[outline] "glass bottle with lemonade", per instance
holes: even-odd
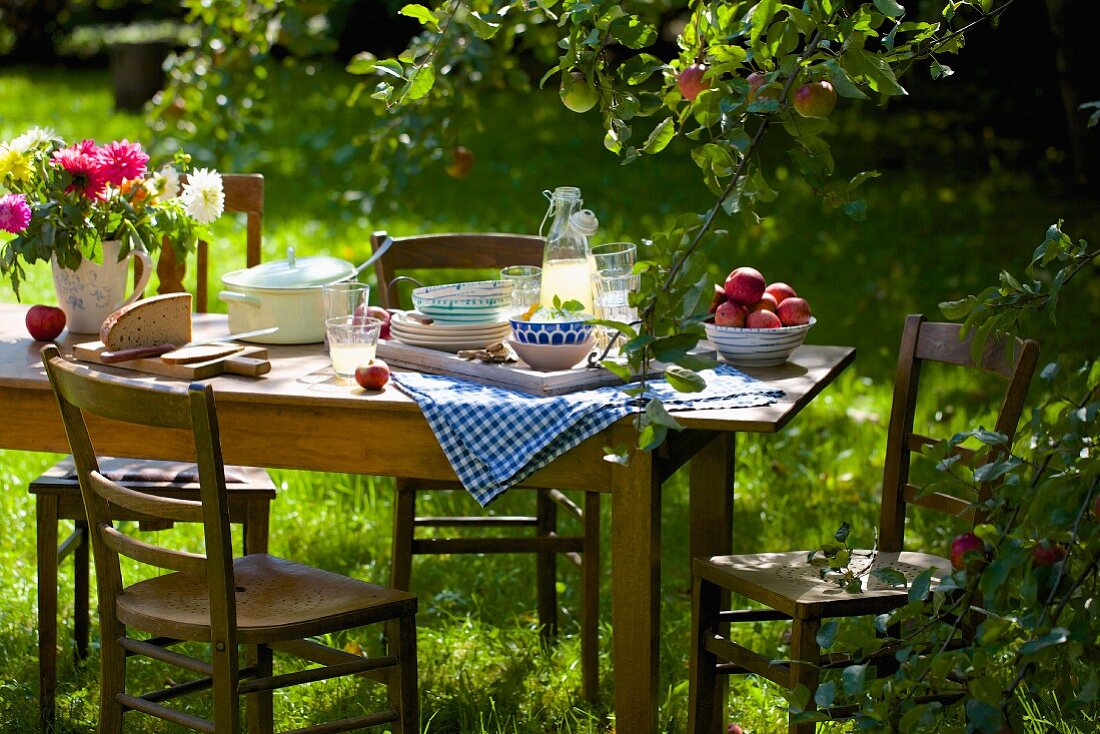
[[[552,195],[546,192],[551,203],[543,222],[553,217],[546,239],[543,258],[540,302],[544,306],[551,307],[556,295],[562,302],[576,300],[582,303],[586,312],[591,313],[593,304],[590,283],[591,266],[587,238],[596,232],[598,222],[592,212],[582,208],[581,191],[575,187],[558,187]]]

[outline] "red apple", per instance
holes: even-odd
[[[718,307],[723,303],[727,302],[725,291],[723,286],[715,284],[711,303],[708,309],[708,314],[715,314]]]
[[[731,272],[725,281],[724,288],[728,300],[746,307],[752,306],[759,301],[765,290],[766,282],[762,274],[754,268],[748,267],[739,267]]]
[[[767,310],[773,312],[775,312],[778,306],[777,299],[772,295],[766,292],[765,292],[759,301],[751,307],[751,311]]]
[[[783,282],[775,282],[767,286],[765,290],[765,294],[771,294],[775,299],[778,304],[787,298],[793,297],[797,297],[797,294],[791,286]]]
[[[735,723],[730,723],[727,728],[727,734],[743,734],[743,729],[739,724]]]
[[[366,316],[379,319],[381,322],[380,339],[390,339],[390,331],[391,313],[384,308],[377,306],[358,306],[355,311],[355,316]]]
[[[700,93],[710,87],[710,83],[703,78],[708,67],[705,64],[697,63],[689,66],[679,73],[677,79],[677,83],[683,97],[690,101],[694,101]]]
[[[959,535],[954,538],[951,545],[951,559],[952,565],[955,569],[960,570],[967,566],[967,554],[974,552],[984,555],[984,542],[972,532],[968,532]]]
[[[388,365],[382,360],[376,358],[367,364],[358,366],[355,372],[355,378],[361,387],[367,390],[381,390],[385,384],[389,381],[390,373]]]
[[[747,313],[743,307],[729,301],[725,301],[717,307],[715,314],[715,324],[719,326],[740,328],[745,326]]]
[[[1066,556],[1067,552],[1065,546],[1044,540],[1035,546],[1032,550],[1033,565],[1036,567],[1050,566],[1063,560]]]
[[[804,117],[825,118],[834,110],[837,100],[837,93],[831,84],[827,81],[822,80],[805,84],[799,87],[793,94],[793,105],[798,114]]]
[[[445,168],[447,175],[457,179],[463,179],[468,175],[474,164],[475,160],[474,154],[466,148],[462,146],[456,146],[452,151],[452,163]]]
[[[778,328],[782,326],[780,319],[775,313],[767,310],[751,311],[746,320],[746,326],[749,328],[763,329]]]
[[[798,297],[791,297],[783,300],[776,308],[776,313],[780,320],[784,326],[790,326],[801,325],[809,323],[811,316],[811,312],[809,304],[803,299]]]
[[[760,88],[765,84],[766,75],[761,72],[752,72],[746,79],[750,88],[746,99],[750,103],[754,101]],[[764,91],[760,93],[761,98],[778,98],[781,92],[777,85],[772,85],[767,87]]]
[[[43,305],[34,305],[28,311],[25,318],[26,327],[31,337],[38,341],[50,341],[56,338],[64,329],[66,324],[66,316],[60,308]]]

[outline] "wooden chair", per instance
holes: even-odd
[[[842,593],[831,581],[823,581],[807,561],[808,551],[698,558],[693,561],[693,592],[689,730],[697,734],[714,734],[722,724],[722,689],[718,674],[757,674],[792,690],[804,684],[812,695],[817,689],[820,670],[845,667],[849,662],[841,655],[821,656],[816,636],[823,619],[883,614],[907,604],[907,588],[890,587],[869,575],[874,569],[889,567],[901,572],[909,581],[930,567],[949,574],[949,559],[903,550],[906,510],[912,504],[978,522],[973,502],[988,498],[992,488],[984,485],[976,497],[965,498],[939,492],[922,496],[909,477],[911,455],[936,442],[931,438],[914,432],[914,418],[922,363],[935,362],[980,370],[1007,378],[1007,386],[994,429],[1012,440],[1039,354],[1036,342],[1015,340],[1009,359],[1004,344],[987,346],[979,367],[970,356],[970,339],[959,341],[960,325],[927,322],[918,314],[907,318],[902,336],[887,442],[881,502],[879,551],[869,569],[862,594]],[[735,643],[733,633],[723,634],[729,623],[766,621],[792,620],[789,662],[780,664]],[[769,608],[721,612],[724,597],[732,592]],[[976,466],[985,462],[989,455],[958,447],[961,460]],[[789,723],[791,734],[812,734],[815,723]],[[829,712],[837,717],[853,714],[852,707],[836,707]]]
[[[348,675],[369,676],[387,684],[389,709],[295,730],[301,734],[344,731],[392,722],[400,734],[418,732],[415,635],[416,597],[261,553],[232,558],[229,528],[229,505],[213,391],[209,385],[174,386],[121,379],[62,358],[55,345],[43,348],[43,361],[58,402],[79,477],[97,574],[101,636],[101,688],[99,733],[121,734],[124,711],[135,711],[204,733],[234,734],[240,730],[239,696],[246,696],[249,731],[270,733],[273,729],[273,690]],[[198,500],[155,495],[124,486],[103,475],[84,420],[90,417],[126,422],[151,428],[185,430],[193,436],[199,476]],[[183,552],[133,538],[114,525],[115,507],[137,515],[204,525],[205,554]],[[369,658],[325,646],[305,638],[383,622],[391,623],[391,655]],[[126,660],[138,654],[203,676],[138,696],[126,692]],[[180,696],[206,690],[213,709],[212,721],[163,704]],[[126,585],[120,565],[120,555],[140,564],[173,572]],[[273,652],[287,652],[324,666],[273,675]],[[209,661],[168,648],[183,641],[210,644]],[[246,646],[250,663],[243,666],[238,646]],[[152,636],[142,640],[131,635],[131,629]]]
[[[77,661],[87,658],[89,622],[89,563],[86,520],[75,468],[71,456],[53,466],[29,484],[29,490],[36,498],[40,707],[40,718],[44,728],[53,728],[57,673],[58,563],[71,554],[74,561],[74,656]],[[245,467],[227,467],[230,522],[244,525],[244,553],[263,553],[267,552],[270,503],[275,497],[275,484],[265,470]],[[193,500],[200,496],[196,466],[185,462],[154,462],[104,457],[100,468],[106,476],[136,489],[178,499]],[[263,176],[250,174],[223,174],[226,211],[244,213],[247,218],[246,264],[250,266],[260,263],[263,204]],[[157,267],[161,293],[183,291],[184,263],[176,263],[173,248],[163,246]],[[198,243],[196,311],[207,311],[207,242]],[[145,528],[171,526],[120,511],[116,520],[140,520]],[[74,531],[58,545],[59,525],[61,521],[75,521]]]
[[[581,575],[581,611],[580,616],[582,687],[586,700],[595,700],[598,690],[598,663],[600,503],[599,493],[585,493],[582,508],[559,490],[539,490],[536,495],[536,511],[534,516],[416,516],[417,493],[432,490],[463,490],[460,484],[396,478],[396,497],[394,514],[392,587],[410,590],[413,555],[427,554],[536,553],[536,586],[538,614],[544,636],[554,636],[557,631],[556,555],[562,552],[579,567]],[[394,238],[391,246],[375,264],[381,303],[388,308],[400,307],[401,301],[394,279],[406,271],[444,268],[465,269],[498,269],[511,265],[542,265],[543,240],[538,236],[480,233],[476,234],[436,234]],[[416,537],[415,529],[424,528],[533,528],[535,537]],[[557,533],[557,515],[559,508],[580,520],[582,535],[566,538]],[[387,237],[386,232],[376,232],[371,237],[372,252],[377,252]]]

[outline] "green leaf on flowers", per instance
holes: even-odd
[[[861,593],[863,592],[862,579],[858,577],[854,577],[845,585],[844,589],[847,593],[854,594]]]
[[[664,149],[675,136],[675,126],[672,116],[663,119],[650,134],[642,147],[643,151],[647,153],[657,153]]]
[[[676,391],[681,392],[689,393],[702,391],[706,386],[706,382],[698,373],[675,364],[667,366],[664,373],[668,382]]]
[[[821,626],[816,636],[816,641],[819,646],[824,649],[832,647],[835,642],[840,623],[836,620],[831,620]]]
[[[834,536],[837,542],[844,543],[850,535],[850,524],[847,522],[842,522],[841,526],[835,531]]]
[[[402,15],[416,19],[423,25],[439,33],[438,18],[431,10],[424,6],[419,4],[407,4],[398,11],[400,15]]]
[[[849,52],[849,56],[855,61],[856,66],[872,87],[881,94],[888,96],[904,96],[909,93],[899,84],[893,71],[888,62],[881,56],[873,52],[857,49]]]
[[[643,427],[639,432],[638,437],[638,448],[643,451],[652,451],[661,445],[664,441],[668,430],[665,426],[650,424]]]
[[[707,369],[712,369],[719,364],[718,360],[704,355],[687,354],[676,360],[676,364],[689,370],[698,372]]]
[[[968,686],[969,692],[977,699],[984,702],[995,705],[1000,702],[1002,695],[1002,689],[1000,684],[995,678],[988,676],[982,676],[969,681]]]
[[[967,298],[956,300],[940,302],[938,305],[945,318],[952,320],[960,320],[966,317],[975,306],[977,306],[978,300],[975,296],[968,296]]]

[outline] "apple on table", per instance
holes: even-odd
[[[59,336],[66,326],[66,317],[63,310],[56,307],[44,305],[35,305],[30,308],[25,317],[25,325],[30,335],[37,341],[51,341]]]
[[[362,388],[366,390],[381,390],[390,379],[390,370],[387,364],[383,360],[376,358],[368,363],[357,367],[355,371],[355,379]]]

